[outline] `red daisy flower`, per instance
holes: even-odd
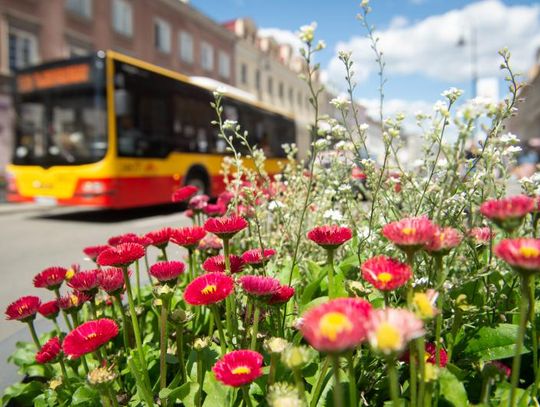
[[[425,344],[425,361],[434,365],[436,365],[436,347],[435,343],[430,342]],[[448,362],[448,356],[446,351],[441,347],[439,352],[440,356],[440,367],[445,367]],[[407,350],[399,359],[401,361],[406,363],[410,363],[410,354]]]
[[[496,219],[501,221],[510,218],[521,218],[531,212],[535,207],[535,202],[533,198],[523,195],[516,195],[500,199],[494,199],[488,200],[481,204],[480,209],[481,214],[490,219],[494,220]]]
[[[117,325],[113,320],[106,318],[89,321],[82,324],[66,335],[63,344],[63,351],[69,358],[74,359],[78,358],[81,356],[94,351],[118,335],[119,329]]]
[[[320,226],[314,228],[307,233],[307,238],[311,240],[320,246],[326,249],[334,249],[338,247],[352,238],[352,233],[351,229],[347,227],[343,227],[335,225],[326,225]]]
[[[392,258],[380,255],[369,259],[361,265],[361,269],[363,278],[379,290],[388,291],[394,290],[406,284],[408,280],[412,277],[412,271],[409,265]]]
[[[209,199],[210,198],[206,195],[202,194],[201,195],[197,195],[193,197],[189,200],[188,206],[193,212],[197,213],[201,212],[208,203]]]
[[[136,243],[146,247],[151,246],[152,242],[148,237],[144,236],[140,236],[135,234],[130,233],[120,237],[118,244],[127,243]]]
[[[264,250],[263,254],[260,248],[252,249],[247,251],[242,254],[242,259],[244,263],[255,267],[263,265],[265,263],[276,254],[276,250],[269,248]]]
[[[303,317],[303,321],[300,327],[301,332],[311,346],[320,351],[327,352],[341,352],[355,347],[367,339],[367,325],[372,309],[371,304],[364,300],[356,298],[339,298],[315,307],[306,312]]]
[[[241,204],[237,206],[236,211],[236,215],[245,218],[250,218],[254,217],[255,214],[255,210],[253,206],[243,205]]]
[[[280,289],[271,296],[268,301],[268,304],[273,305],[280,305],[285,303],[289,301],[295,293],[295,289],[293,287],[286,285],[282,285]]]
[[[275,294],[280,290],[281,286],[280,282],[276,279],[271,277],[252,275],[248,275],[240,277],[239,282],[245,292],[249,295],[255,297],[266,297],[271,296]]]
[[[6,310],[6,319],[11,320],[18,320],[24,322],[30,321],[34,319],[41,303],[40,299],[35,296],[23,296],[9,305]]]
[[[60,309],[57,301],[56,299],[41,304],[38,309],[38,312],[43,316],[49,319],[53,319],[57,317],[58,314]]]
[[[123,292],[125,287],[125,283],[122,269],[120,268],[111,267],[111,268],[102,269],[99,275],[99,286],[106,292],[110,295],[114,295]]]
[[[137,237],[137,235],[133,233],[127,233],[125,234],[114,236],[108,239],[108,244],[111,246],[116,246],[121,243],[122,243],[122,240],[128,238],[133,237]]]
[[[59,297],[58,302],[59,308],[68,312],[75,312],[81,309],[82,305],[86,302],[92,298],[90,296],[82,292],[77,291],[73,291],[72,293],[65,296]]]
[[[535,206],[535,200],[522,194],[501,199],[494,199],[488,200],[481,204],[480,209],[480,213],[485,217],[491,220],[500,227],[508,231],[512,231],[520,225],[522,220],[526,215],[534,210]]]
[[[384,226],[381,233],[389,240],[393,242],[397,246],[403,250],[416,250],[421,248],[430,242],[436,230],[436,226],[425,216],[418,217],[406,218],[390,223]]]
[[[217,203],[220,204],[226,208],[230,203],[234,197],[234,193],[233,193],[229,191],[224,191],[219,195],[217,199]]]
[[[489,227],[473,227],[469,232],[469,236],[472,237],[477,245],[482,246],[489,244],[490,241],[495,235]]]
[[[215,217],[219,216],[223,216],[226,214],[227,210],[226,206],[219,202],[215,203],[217,204],[208,204],[203,208],[203,212],[208,216]]]
[[[462,242],[463,236],[459,231],[451,227],[447,227],[443,228],[437,227],[435,233],[430,241],[425,247],[426,250],[434,254],[446,254],[452,249],[456,247]]]
[[[514,239],[504,239],[494,249],[495,254],[519,272],[527,274],[532,274],[540,272],[540,239],[526,238],[518,238]]]
[[[499,372],[507,378],[507,379],[511,377],[512,369],[503,363],[497,360],[495,360],[488,363],[490,364],[496,368]]]
[[[206,235],[206,231],[202,227],[198,226],[194,226],[190,227],[185,227],[171,230],[170,242],[176,244],[185,248],[189,250],[192,250],[196,248],[200,242]]]
[[[200,250],[221,250],[223,247],[222,241],[215,235],[211,234],[207,234],[199,243],[198,248]]]
[[[192,218],[194,217],[194,213],[193,210],[189,209],[188,209],[183,212],[184,216],[189,217],[187,218]]]
[[[249,350],[236,350],[225,355],[219,360],[215,364],[212,369],[217,380],[226,385],[234,387],[239,387],[251,383],[262,375],[263,356],[257,352]]]
[[[362,181],[367,179],[367,175],[358,167],[357,166],[353,166],[351,172],[351,177],[354,179]]]
[[[165,227],[165,228],[147,233],[145,236],[151,240],[151,245],[152,245],[161,249],[165,248],[168,245],[171,235],[173,229],[169,227]]]
[[[184,292],[184,300],[191,305],[211,305],[221,301],[231,294],[234,287],[234,280],[228,275],[221,273],[207,273],[196,278],[191,282],[189,283]]]
[[[89,246],[83,249],[83,253],[91,260],[95,262],[99,254],[105,250],[109,249],[112,246],[106,245],[97,245],[95,246]]]
[[[100,254],[97,259],[97,263],[102,266],[125,267],[129,266],[132,263],[145,255],[145,247],[136,243],[122,243],[117,246],[106,250],[101,253]]]
[[[171,282],[175,283],[179,276],[184,273],[185,269],[185,264],[179,261],[164,261],[153,264],[150,268],[149,273],[154,277],[160,282]]]
[[[54,290],[59,288],[62,284],[64,280],[66,275],[67,269],[62,267],[49,267],[44,270],[35,276],[33,280],[34,286],[38,288],[46,288],[50,290]]]
[[[180,188],[173,192],[172,197],[172,202],[183,202],[187,201],[191,198],[196,195],[199,190],[199,188],[193,185],[187,185]]]
[[[81,271],[75,274],[71,279],[67,285],[80,292],[84,292],[92,296],[97,292],[99,285],[99,279],[100,269],[92,269],[94,270]]]
[[[211,218],[206,221],[204,225],[205,230],[216,235],[222,239],[229,239],[237,233],[244,229],[248,226],[248,222],[243,218],[235,215],[228,217],[221,217]]]
[[[35,355],[35,359],[37,363],[42,364],[53,362],[55,362],[60,353],[62,349],[60,341],[58,337],[53,337],[47,341]]]
[[[202,267],[206,272],[226,272],[225,265],[225,260],[224,255],[219,255],[210,257],[203,262]],[[244,263],[241,257],[234,255],[229,255],[229,259],[231,271],[232,274],[238,273],[242,271],[244,266]]]

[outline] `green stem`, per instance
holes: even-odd
[[[277,368],[278,359],[278,355],[274,353],[271,353],[270,360],[270,367],[267,386],[268,387],[275,383],[275,376]]]
[[[64,383],[67,383],[68,375],[65,365],[62,359],[60,358],[59,357],[58,362],[61,368],[62,376]]]
[[[424,337],[420,337],[414,341],[416,345],[419,366],[420,380],[418,388],[418,392],[417,399],[419,401],[420,405],[424,399],[425,387],[425,350]]]
[[[305,399],[305,388],[304,383],[300,369],[296,368],[293,368],[293,373],[299,394],[304,401]]]
[[[162,299],[161,313],[160,324],[160,389],[164,389],[167,385],[167,366],[166,362],[167,348],[167,326],[168,304],[168,300]],[[167,403],[166,397],[161,399],[162,406],[166,407]]]
[[[183,339],[183,326],[182,324],[178,324],[176,330],[177,353],[177,356],[179,361],[181,374],[184,382],[187,382],[188,379],[185,364],[183,346],[184,348]]]
[[[134,303],[130,280],[127,267],[122,267],[122,269],[126,286],[126,290],[128,298],[128,303],[130,311],[130,315],[134,332],[135,340],[140,364],[143,371],[144,378],[146,386],[150,387],[150,382],[142,345],[141,333],[140,332],[139,325]]]
[[[197,381],[199,385],[199,387],[197,393],[197,406],[200,407],[202,406],[202,401],[203,379],[203,367],[201,353],[202,352],[198,351],[196,353],[197,362],[196,360],[197,366]]]
[[[55,327],[56,333],[57,331],[57,336],[60,337],[62,332],[57,321],[57,318],[53,318],[52,320]]]
[[[136,280],[136,291],[137,301],[137,305],[140,306],[141,302],[141,290],[140,275],[140,271],[139,260],[136,260],[135,264],[135,268],[136,274],[135,272]]]
[[[335,292],[336,290],[334,286],[334,250],[332,249],[327,249],[327,254],[328,276],[328,294],[330,299],[336,298],[335,297]]]
[[[91,313],[93,318],[96,320],[98,319],[97,312],[97,310],[95,302],[95,297],[94,297],[89,301]]]
[[[252,350],[256,350],[258,329],[260,316],[260,306],[259,308],[255,302],[254,307],[254,311],[253,316],[254,320],[253,322],[253,326],[250,349]]]
[[[29,320],[31,321],[27,321],[28,327],[29,325],[30,332],[35,345],[36,345],[38,351],[40,351],[41,347],[38,336],[37,335],[33,322],[33,321]]]
[[[348,364],[349,384],[349,396],[350,406],[354,407],[358,407],[357,395],[356,382],[356,378],[354,368],[354,355],[353,351],[349,351],[347,355]]]
[[[111,401],[113,407],[119,407],[119,404],[116,396],[110,385],[111,384],[106,384],[106,391]]]
[[[73,326],[70,321],[65,310],[62,309],[62,314],[67,327],[70,331],[73,330]],[[61,298],[59,288],[55,288],[54,291],[55,294],[58,301]]]
[[[164,261],[168,261],[168,258],[165,247],[162,247],[161,250],[162,256]]]
[[[415,407],[417,404],[417,376],[416,367],[417,363],[414,342],[409,344],[409,373],[410,395],[411,406]],[[408,282],[407,289],[407,304],[409,309],[412,309],[412,304],[414,292],[411,281]],[[415,252],[411,250],[406,251],[407,262],[413,271],[414,273],[414,260]]]
[[[535,375],[539,374],[538,373],[538,337],[536,324],[535,317],[536,312],[535,309],[535,290],[536,286],[535,281],[535,277],[533,274],[530,278],[529,297],[529,321],[531,325],[532,346],[533,356],[533,370]]]
[[[246,386],[242,386],[242,390],[244,402],[246,407],[252,407],[252,404],[251,399],[249,393],[249,389],[248,385],[244,385]]]
[[[146,272],[150,283],[151,285],[153,280],[149,271],[150,269],[147,253],[146,255],[146,252],[144,257]]]
[[[444,298],[442,287],[444,275],[443,274],[444,269],[442,260],[442,256],[435,256],[434,260],[435,262],[434,269],[435,267],[435,278],[437,282],[436,290],[440,293],[437,298],[437,307],[439,312],[436,317],[435,336],[435,344],[436,348],[435,352],[436,362],[436,366],[440,367],[441,336],[443,316]]]
[[[124,312],[123,307],[120,296],[120,294],[115,294],[113,297],[113,309],[116,304],[118,306],[120,315],[122,321],[123,329],[123,338],[125,350],[127,355],[130,348],[129,336],[128,329],[128,322]]]
[[[488,405],[489,401],[489,397],[491,390],[492,380],[494,380],[490,377],[486,376],[483,380],[481,393],[480,402],[486,405]]]
[[[340,370],[339,355],[330,355],[331,360],[333,367],[333,375],[334,379],[333,396],[334,406],[344,406],[343,401],[343,394],[340,381]]]
[[[398,407],[401,404],[399,399],[400,395],[398,378],[394,360],[391,358],[387,358],[387,369],[390,392],[392,403],[394,407]],[[411,403],[411,407],[415,405]]]
[[[189,260],[189,280],[191,281],[193,280],[195,276],[194,267],[194,254],[192,249],[190,249],[188,250]]]
[[[519,326],[517,340],[516,338],[515,352],[512,366],[511,385],[511,389],[509,401],[509,407],[515,406],[516,392],[519,382],[521,362],[521,356],[526,327],[528,319],[530,276],[522,275],[521,278],[521,298]]]
[[[213,305],[211,307],[216,325],[217,324],[220,341],[222,356],[226,354],[226,343],[220,316],[218,311],[217,306]]]
[[[312,394],[311,402],[310,403],[310,407],[316,407],[321,393],[325,377],[330,364],[330,360],[328,356],[325,360],[324,364],[322,365],[321,372],[318,378],[313,391]]]

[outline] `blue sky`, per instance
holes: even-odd
[[[540,4],[531,0],[372,0],[371,22],[378,28],[383,50],[386,54],[388,83],[385,92],[391,110],[407,109],[427,106],[440,98],[440,93],[452,85],[465,90],[467,96],[471,96],[471,32],[476,32],[479,77],[493,77],[499,75],[497,50],[507,45],[514,54],[514,65],[518,70],[526,72],[533,62],[535,50],[540,46]],[[359,10],[360,1],[348,0],[219,0],[191,0],[193,5],[216,20],[222,22],[239,17],[251,17],[260,28],[282,30],[286,32],[296,32],[300,26],[314,21],[318,22],[317,37],[325,41],[328,47],[320,56],[320,62],[330,82],[339,87],[342,83],[342,73],[335,56],[338,49],[352,50],[359,74],[357,97],[368,105],[377,98],[377,76],[373,64],[373,56],[365,39],[365,31],[355,17]],[[468,45],[461,47],[456,46],[460,37],[464,37]]]

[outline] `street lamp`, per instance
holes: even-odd
[[[477,31],[475,27],[471,25],[470,30],[470,38],[467,39],[465,35],[462,35],[459,39],[457,45],[459,47],[464,47],[470,44],[471,70],[471,76],[472,98],[475,98],[477,94],[478,70],[478,61],[477,38]]]

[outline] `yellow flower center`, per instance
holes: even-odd
[[[434,310],[432,305],[428,297],[425,293],[415,293],[413,299],[413,303],[418,312],[419,315],[422,319],[431,318],[434,316]]]
[[[97,337],[97,334],[95,333],[91,333],[86,336],[86,340],[88,340],[93,339]]]
[[[342,313],[338,312],[329,312],[322,317],[319,323],[319,328],[321,335],[327,338],[331,341],[335,341],[337,339],[338,335],[345,331],[348,332],[353,329],[353,325],[347,316]]]
[[[210,285],[210,284],[206,286],[201,290],[201,293],[205,295],[209,294],[214,293],[217,291],[217,286],[215,285]]]
[[[523,257],[528,258],[534,258],[539,256],[540,252],[537,248],[528,246],[523,246],[519,248],[519,252]]]
[[[19,315],[21,315],[28,310],[28,306],[27,305],[23,305],[21,306],[16,310],[18,311]]]
[[[386,272],[381,272],[383,273],[378,274],[377,278],[380,282],[385,283],[389,282],[392,280],[392,276],[390,273]]]
[[[72,279],[75,274],[75,271],[71,268],[66,272],[65,277],[65,279],[69,281],[70,280]]]
[[[401,336],[398,330],[392,325],[387,322],[383,322],[378,328],[376,334],[377,343],[377,347],[381,350],[386,351],[395,351],[399,350],[401,343]]]
[[[79,300],[77,296],[75,295],[71,295],[70,297],[71,303],[73,306],[77,306],[79,304]]]
[[[251,369],[249,367],[245,366],[239,366],[231,370],[232,374],[236,375],[247,374],[251,373]]]
[[[407,236],[414,234],[416,230],[415,228],[406,227],[402,229],[402,233]]]

